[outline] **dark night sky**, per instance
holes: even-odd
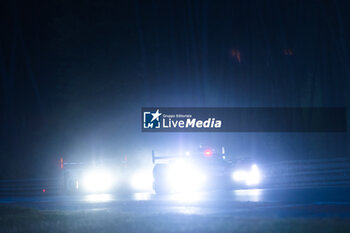
[[[1,35],[0,40],[1,117],[0,177],[38,176],[54,167],[58,158],[62,156],[70,160],[86,160],[96,156],[128,156],[135,161],[149,161],[151,147],[168,152],[191,144],[206,143],[216,146],[224,145],[233,153],[254,155],[262,159],[295,159],[309,157],[342,156],[346,153],[346,134],[263,133],[199,134],[142,134],[140,128],[140,111],[142,106],[230,107],[281,106],[349,106],[349,67],[350,29],[349,4],[345,1],[124,1],[70,1],[66,0],[30,1],[16,1],[0,2]]]

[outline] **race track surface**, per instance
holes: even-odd
[[[310,188],[288,189],[260,189],[225,191],[218,191],[203,193],[191,193],[164,195],[156,195],[151,192],[112,194],[99,194],[64,196],[47,196],[43,195],[35,197],[4,197],[0,198],[0,205],[6,205],[28,207],[43,210],[58,210],[75,211],[79,210],[90,211],[109,210],[107,211],[130,213],[148,213],[153,214],[174,213],[202,215],[222,215],[252,217],[301,217],[306,218],[333,217],[350,218],[350,187],[332,187],[330,188]]]

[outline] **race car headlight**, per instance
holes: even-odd
[[[153,179],[152,173],[146,172],[141,172],[134,174],[131,179],[131,184],[132,188],[138,191],[143,191],[150,190],[152,189]]]
[[[261,179],[261,175],[260,171],[257,166],[258,165],[253,164],[250,170],[238,170],[233,173],[232,178],[237,182],[245,182],[247,186],[248,185],[255,185],[259,184]]]
[[[251,169],[248,174],[246,180],[246,184],[249,185],[256,185],[260,183],[261,177],[260,172],[257,166],[255,165],[256,164],[252,165]]]
[[[112,173],[108,171],[100,169],[94,169],[90,171],[83,174],[83,177],[81,185],[82,189],[87,192],[94,193],[99,193],[109,191],[112,189],[115,183],[115,179]]]
[[[171,166],[167,175],[167,179],[169,184],[170,184],[172,190],[176,192],[184,192],[195,191],[199,189],[203,186],[204,183],[206,178],[204,173],[197,168],[188,164],[183,161],[179,161]]]
[[[237,170],[239,171],[235,171],[233,174],[233,178],[234,180],[239,182],[241,181],[245,181],[247,177],[247,172],[243,170]]]

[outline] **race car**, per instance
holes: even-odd
[[[65,194],[99,194],[124,193],[145,192],[152,191],[153,180],[151,167],[146,167],[138,165],[137,168],[132,167],[136,165],[129,164],[126,155],[124,159],[118,158],[106,158],[96,159],[92,161],[84,162],[63,162],[63,158],[61,158],[61,182],[62,192]]]
[[[208,148],[200,147],[199,150],[194,153],[186,152],[182,155],[176,156],[155,156],[155,152],[152,152],[152,161],[154,165],[153,172],[153,189],[157,194],[186,192],[221,189],[230,189],[248,187],[256,187],[260,184],[261,178],[261,174],[260,170],[256,164],[250,160],[238,160],[234,161],[226,159],[225,151],[223,147],[220,152],[212,148]]]
[[[107,159],[99,160],[91,162],[68,162],[63,163],[63,159],[61,157],[62,179],[62,185],[64,194],[89,193],[106,193],[113,192],[117,190],[125,190],[127,179],[124,178],[128,176],[128,172],[126,164],[126,160],[123,161],[119,159]]]

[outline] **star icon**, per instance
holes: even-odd
[[[151,113],[153,117],[151,121],[152,122],[155,120],[159,121],[159,116],[163,114],[161,113],[159,113],[159,109],[157,109],[158,110],[154,113]]]

